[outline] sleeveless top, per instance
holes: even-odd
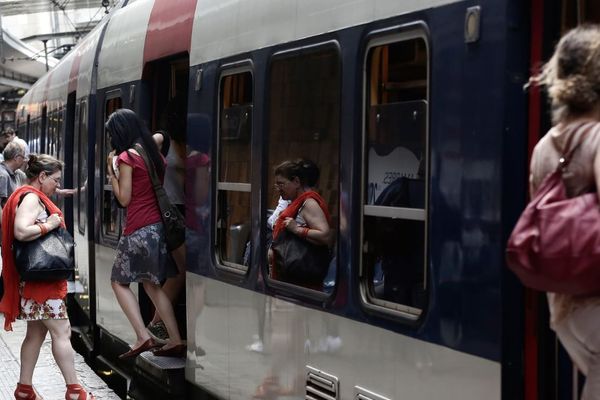
[[[118,164],[125,163],[133,168],[132,177],[132,185],[131,200],[127,208],[126,219],[123,234],[128,235],[143,227],[160,222],[161,216],[157,200],[148,171],[143,159],[140,155],[125,151],[118,156]]]

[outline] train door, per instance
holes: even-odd
[[[42,109],[40,131],[38,131],[39,136],[38,137],[38,152],[41,153],[46,153],[46,146],[47,138],[46,140],[47,126],[48,126],[47,122],[47,115],[48,115],[46,106],[45,105]]]
[[[148,121],[152,133],[159,131],[166,133],[169,139],[164,141],[161,150],[167,161],[168,166],[166,171],[163,185],[172,203],[180,207],[180,211],[184,212],[184,161],[186,157],[187,101],[189,70],[189,54],[184,54],[145,65],[143,86],[149,91],[151,100],[146,106],[142,105],[141,116]],[[186,335],[185,323],[186,319],[185,296],[185,249],[180,249],[172,254],[180,272],[174,282],[169,283],[169,289],[177,299],[173,306],[182,336]],[[140,297],[141,308],[145,318],[151,321],[154,311],[154,307],[144,292]]]
[[[524,345],[525,363],[525,399],[574,400],[579,399],[581,389],[585,378],[575,367],[554,333],[549,326],[549,313],[545,294],[527,290],[525,296],[525,341]],[[584,23],[600,23],[600,3],[588,0],[562,0],[558,2],[545,2],[541,0],[534,0],[531,4],[532,9],[531,18],[532,35],[531,52],[531,62],[533,67],[537,67],[550,58],[560,37],[569,30]],[[530,103],[529,132],[528,145],[530,153],[536,143],[551,125],[547,103],[538,88],[531,88],[529,93]]]
[[[58,151],[64,150],[62,155],[64,158],[65,165],[69,167],[65,169],[63,179],[63,187],[68,188],[76,188],[75,183],[73,180],[73,171],[76,171],[77,167],[74,163],[75,123],[75,92],[73,92],[68,95],[64,119],[64,143],[61,150],[60,146]],[[65,215],[65,221],[71,234],[73,234],[73,201],[72,196],[64,200],[67,213]],[[60,122],[59,126],[62,126],[63,113],[61,111],[60,116]],[[73,165],[75,168],[68,168]]]

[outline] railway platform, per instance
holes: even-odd
[[[4,317],[0,313],[0,400],[9,400],[14,399],[14,392],[19,375],[20,364],[19,360],[20,346],[26,330],[26,323],[18,320],[13,323],[13,332],[7,332],[3,329]],[[59,400],[64,399],[66,387],[59,369],[52,356],[50,335],[48,335],[42,347],[36,368],[34,372],[33,382],[36,389],[45,400]],[[75,353],[75,365],[81,384],[94,394],[97,400],[120,399],[107,385],[85,362],[82,356]]]

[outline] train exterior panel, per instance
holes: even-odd
[[[67,181],[78,193],[63,205],[77,242],[78,279],[74,283],[70,307],[77,345],[122,395],[137,398],[196,398],[197,394],[224,399],[305,397],[347,399],[534,399],[526,393],[524,370],[539,388],[547,384],[530,357],[525,357],[524,292],[503,266],[504,241],[525,200],[527,175],[527,99],[522,88],[530,71],[530,42],[551,40],[530,31],[532,19],[546,15],[533,4],[512,0],[343,1],[209,0],[123,0],[81,43],[23,97],[18,108],[19,133],[38,151],[51,153],[65,159]],[[186,360],[156,358],[147,353],[132,362],[117,359],[136,338],[112,291],[109,277],[124,219],[105,175],[105,161],[111,146],[103,126],[107,118],[117,108],[135,109],[152,130],[165,129],[185,144],[186,220],[186,291],[175,307],[188,347]],[[278,199],[272,169],[282,160],[308,156],[322,169],[318,187],[332,213],[333,243],[328,275],[321,284],[310,286],[279,280],[268,264],[269,229],[266,222]],[[142,290],[132,285],[147,321],[154,312]],[[52,112],[61,113],[64,123],[48,128]]]
[[[109,25],[103,41],[99,58],[98,79],[98,89],[105,89],[129,82],[138,82],[142,76],[144,46],[147,28],[152,10],[153,2],[149,1],[136,1],[115,13],[108,23]]]
[[[259,49],[339,30],[420,10],[439,7],[460,1],[450,0],[405,1],[400,4],[392,0],[362,0],[349,2],[341,0],[333,0],[325,2],[296,0],[290,3],[284,3],[274,0],[247,1],[239,0],[223,3],[216,0],[199,1],[196,11],[190,58],[191,65],[198,65],[205,62],[223,58],[253,50]]]

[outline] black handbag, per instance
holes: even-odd
[[[67,230],[61,227],[53,230],[35,240],[29,241],[22,241],[14,240],[12,247],[14,253],[16,269],[22,281],[54,281],[73,278],[74,268],[74,242],[73,238]]]
[[[154,166],[148,158],[146,153],[142,147],[137,144],[136,149],[142,157],[147,168],[151,179],[160,210],[165,232],[166,240],[166,244],[168,251],[173,251],[182,245],[185,240],[185,224],[184,217],[176,206],[171,203],[155,171]]]
[[[277,279],[287,282],[302,285],[321,285],[324,279],[327,274],[330,261],[330,254],[328,246],[324,245],[316,245],[284,229],[279,234],[273,241],[271,247],[274,259],[273,260]]]

